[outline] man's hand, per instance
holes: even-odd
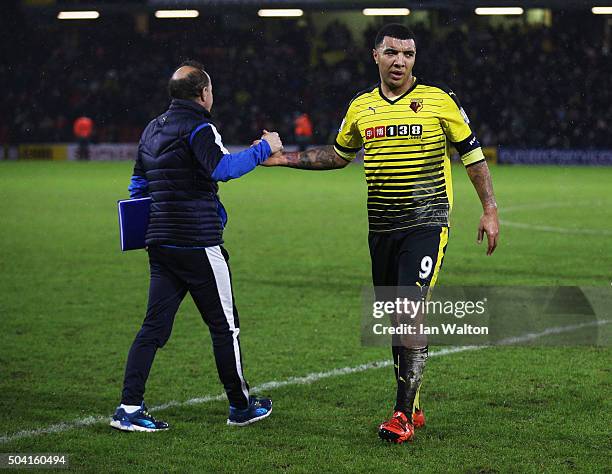
[[[497,205],[494,195],[490,173],[486,161],[482,161],[466,168],[468,175],[473,185],[477,192],[483,207],[483,214],[479,222],[477,242],[481,244],[484,234],[486,232],[488,241],[487,255],[491,255],[497,246],[499,235],[499,222],[497,214]]]
[[[274,154],[283,150],[282,142],[277,132],[269,132],[266,130],[264,130],[262,135],[261,140],[265,140],[269,145],[271,149],[271,154]]]
[[[265,160],[265,161],[260,164],[263,166],[269,167],[276,166],[286,166],[287,164],[287,160],[285,156],[284,157],[283,152],[277,152],[272,154]]]
[[[487,255],[491,255],[497,247],[499,232],[499,223],[497,214],[497,210],[494,206],[490,208],[485,208],[483,215],[481,217],[478,230],[478,235],[477,240],[478,244],[482,243],[484,234],[486,233],[488,241]]]
[[[264,166],[269,166],[267,167],[276,166],[282,166],[286,165],[287,160],[284,158],[282,150],[272,154],[260,165]],[[258,145],[261,141],[261,139],[257,139],[252,142],[252,146]]]

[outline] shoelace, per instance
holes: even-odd
[[[394,425],[394,426],[403,430],[407,429],[407,423],[403,423],[401,416],[397,415],[399,416],[395,416],[388,422],[390,425]]]

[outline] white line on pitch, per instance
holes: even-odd
[[[393,361],[383,360],[350,367],[339,368],[324,372],[316,372],[300,377],[291,377],[284,380],[267,382],[251,388],[251,392],[263,392],[287,386],[311,384],[326,378],[357,373],[379,368],[390,366]],[[110,416],[99,415],[87,417],[83,419],[60,423],[43,428],[22,431],[0,436],[0,444],[4,444],[25,438],[34,437],[46,434],[62,433],[73,429],[90,426],[99,423],[108,422]],[[516,344],[529,341],[549,335],[575,331],[582,328],[610,324],[611,320],[602,320],[568,326],[550,328],[538,333],[530,333],[504,340],[504,344]],[[225,394],[190,399],[182,402],[172,401],[151,408],[150,411],[158,411],[170,408],[200,404],[227,399]],[[441,349],[431,353],[429,357],[438,357],[468,351],[480,350],[492,346],[462,346]]]
[[[567,208],[568,204],[565,202],[543,202],[541,203],[532,203],[518,204],[513,206],[503,207],[503,206],[499,209],[499,213],[502,214],[525,210],[529,211],[532,210],[537,210],[553,208]],[[590,205],[590,202],[582,203],[574,202],[570,205],[573,207],[585,205]]]
[[[563,234],[594,235],[612,235],[612,230],[606,229],[571,228],[532,224],[512,221],[500,218],[500,223],[506,226],[530,230]],[[566,203],[554,202],[545,202],[536,204],[521,204],[500,209],[500,215],[505,216],[506,214],[524,210],[537,210],[553,208],[566,208],[570,206]],[[605,204],[601,201],[593,201],[589,202],[575,202],[570,205],[574,208],[577,206],[602,206]]]
[[[607,235],[612,235],[612,230],[601,229],[575,228],[576,229],[541,225],[536,225],[524,223],[508,221],[504,219],[500,219],[500,223],[506,226],[531,230],[564,234],[594,235],[600,236]]]

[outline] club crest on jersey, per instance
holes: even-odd
[[[418,113],[423,107],[423,99],[415,98],[416,99],[411,99],[410,106],[411,109],[416,113]]]

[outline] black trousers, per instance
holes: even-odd
[[[369,233],[369,243],[372,267],[372,278],[374,286],[389,286],[412,287],[416,286],[431,287],[435,285],[443,260],[448,240],[448,227],[422,227],[386,233]],[[394,344],[392,348],[397,389],[395,411],[403,411],[409,418],[413,411],[421,408],[419,395],[423,371],[428,354],[427,346],[409,348]]]
[[[211,335],[218,374],[227,394],[230,404],[238,408],[248,407],[249,387],[243,374],[239,335],[239,318],[233,297],[227,251],[221,246],[196,249],[160,247],[149,247],[150,281],[148,306],[145,319],[130,349],[126,367],[122,397],[122,404],[140,405],[144,396],[145,386],[157,349],[163,347],[170,337],[175,315],[185,295],[189,292],[209,329]]]

